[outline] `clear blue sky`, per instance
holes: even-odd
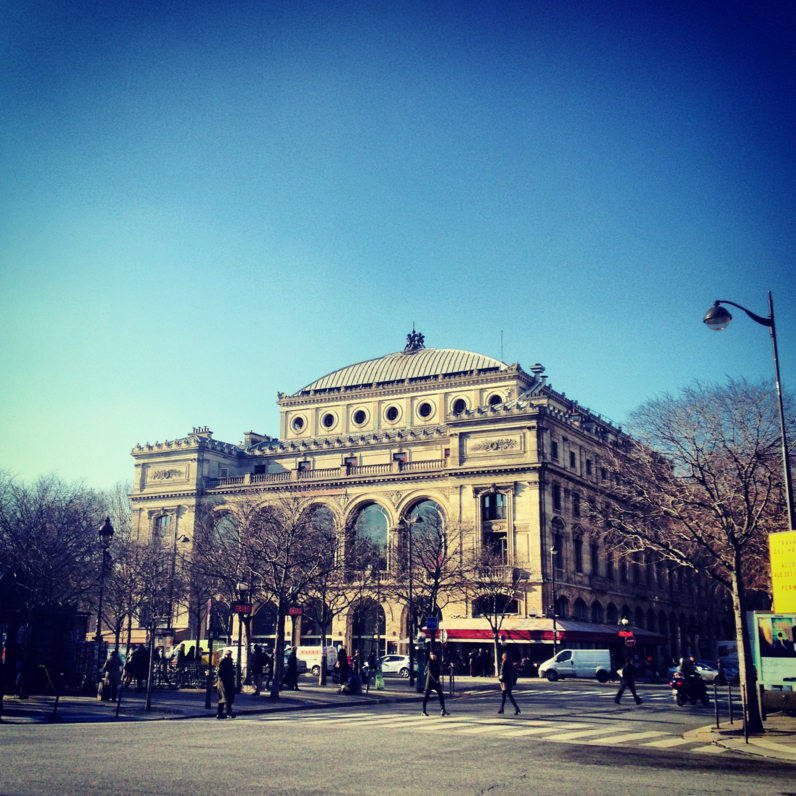
[[[278,433],[277,391],[290,392],[336,368],[401,349],[414,321],[430,347],[461,348],[499,357],[502,329],[505,361],[545,365],[554,387],[618,422],[643,400],[699,379],[773,376],[770,337],[739,312],[727,332],[710,333],[700,321],[714,299],[731,299],[765,316],[767,290],[774,292],[784,383],[796,385],[796,300],[793,275],[796,246],[796,4],[771,0],[440,2],[163,1],[0,0],[0,465],[27,480],[49,471],[101,488],[133,475],[132,445],[182,437],[195,425],[208,425],[223,441],[238,442],[246,431]]]

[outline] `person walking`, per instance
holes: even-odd
[[[270,690],[270,686],[274,673],[274,657],[271,651],[267,650],[263,651],[264,660],[265,680],[266,678],[265,687],[266,692]]]
[[[235,669],[232,658],[232,652],[228,650],[218,665],[217,684],[218,701],[217,708],[217,719],[221,719],[225,718],[224,711],[226,707],[226,717],[230,718],[234,718],[232,707],[234,703],[235,687]]]
[[[615,703],[618,705],[625,690],[627,688],[634,698],[637,705],[641,704],[643,700],[637,695],[635,688],[635,673],[632,659],[628,658],[619,673],[621,678],[621,684],[614,699]]]
[[[469,653],[469,658],[470,676],[475,677],[479,676],[479,658],[480,650],[474,649]]]
[[[140,692],[143,690],[143,683],[148,679],[149,659],[149,653],[144,644],[140,644],[137,649],[133,654],[133,670],[137,683],[137,691]]]
[[[122,674],[122,661],[120,656],[118,650],[114,650],[106,662],[103,668],[105,675],[105,685],[110,688],[110,701],[117,702],[117,687],[121,684]]]
[[[426,709],[428,699],[432,690],[436,691],[439,698],[441,709],[441,716],[451,715],[445,708],[444,697],[441,684],[441,671],[439,662],[436,653],[432,652],[427,666],[425,691],[421,714],[423,716],[428,716]]]
[[[507,695],[515,709],[515,716],[520,714],[520,710],[513,696],[512,691],[517,679],[517,675],[513,663],[509,660],[508,653],[503,653],[500,667],[499,678],[502,694],[502,699],[500,708],[497,714],[503,714]]]
[[[288,690],[293,690],[298,691],[298,675],[297,652],[297,646],[292,646],[287,662],[287,668],[284,682]]]

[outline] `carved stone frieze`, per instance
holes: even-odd
[[[470,448],[471,451],[505,451],[515,449],[519,447],[519,442],[515,439],[496,439],[492,440],[485,440],[474,443]]]
[[[404,493],[400,491],[393,491],[387,495],[395,508],[398,504],[403,496]]]
[[[150,471],[149,478],[154,481],[181,480],[185,480],[187,476],[184,469],[174,468],[164,468],[160,469],[154,469]]]

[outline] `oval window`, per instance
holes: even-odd
[[[464,399],[459,398],[454,402],[453,407],[453,413],[459,414],[465,411],[467,407],[467,405]]]
[[[292,422],[292,427],[296,432],[300,432],[304,426],[304,420],[300,417],[296,417]]]
[[[331,428],[335,423],[335,416],[331,413],[327,413],[322,417],[322,422],[325,428]]]
[[[397,420],[398,416],[399,416],[399,412],[397,407],[392,406],[387,409],[386,414],[386,419],[391,422]]]
[[[358,425],[362,425],[366,422],[367,416],[365,411],[360,409],[355,412],[353,418],[354,423]]]
[[[427,418],[433,413],[433,408],[430,403],[424,402],[419,407],[418,411],[419,415],[423,418]]]

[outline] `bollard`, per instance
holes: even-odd
[[[734,722],[733,705],[731,684],[728,683],[728,692],[729,714],[729,719],[731,726]]]
[[[713,686],[714,684],[714,705],[715,711],[716,729],[720,729],[719,705],[718,697],[717,684],[714,679]]]

